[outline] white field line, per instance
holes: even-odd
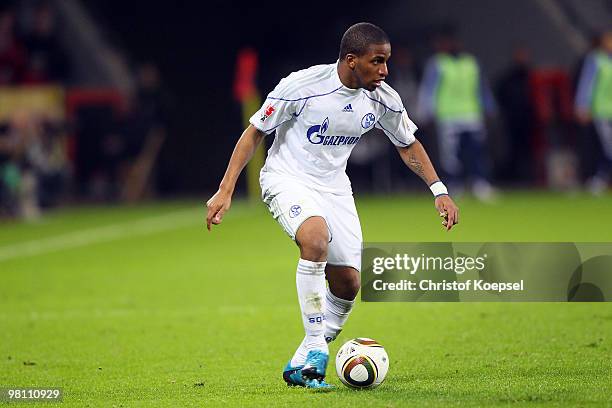
[[[199,225],[204,229],[205,211],[200,208],[196,209],[182,210],[138,220],[108,225],[103,227],[99,227],[81,230],[59,235],[2,246],[0,246],[0,262],[11,259],[44,254],[69,249],[136,236],[145,235]]]

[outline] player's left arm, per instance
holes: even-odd
[[[417,139],[413,143],[406,147],[396,146],[400,156],[406,165],[426,183],[430,188],[434,185],[438,183],[443,186],[435,170],[427,153],[421,143]],[[435,200],[435,207],[444,219],[443,225],[449,230],[459,222],[459,212],[458,208],[448,194],[444,191],[437,193]]]

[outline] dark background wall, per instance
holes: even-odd
[[[106,26],[111,40],[123,48],[134,62],[153,61],[159,66],[173,101],[173,111],[170,137],[163,150],[160,165],[161,187],[166,190],[189,191],[213,190],[219,181],[234,144],[242,130],[239,104],[232,98],[232,86],[237,49],[250,45],[260,52],[260,66],[259,85],[263,95],[272,89],[279,79],[294,70],[318,63],[327,63],[335,60],[341,34],[353,22],[367,19],[369,13],[352,4],[349,17],[343,10],[347,6],[340,4],[315,2],[274,5],[258,2],[245,5],[229,2],[202,3],[191,1],[180,1],[171,3],[94,1],[87,3],[95,18]]]

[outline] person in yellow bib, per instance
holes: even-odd
[[[485,115],[494,115],[496,108],[491,91],[474,56],[463,51],[452,30],[447,30],[436,39],[437,53],[427,62],[419,92],[419,113],[423,121],[435,121],[438,137],[441,169],[445,172],[451,190],[460,191],[469,180],[473,194],[478,198],[487,201],[494,198],[495,192],[488,179],[488,156],[485,144],[486,138]]]
[[[587,183],[589,190],[595,194],[601,194],[607,189],[612,171],[612,30],[604,32],[601,36],[599,47],[592,51],[586,58],[580,74],[575,102],[576,115],[579,122],[583,124],[593,123],[601,143],[603,151],[598,164],[596,173]]]

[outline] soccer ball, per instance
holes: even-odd
[[[353,388],[375,388],[383,382],[387,374],[389,367],[389,359],[384,347],[374,340],[367,338],[355,338],[345,343],[339,350],[336,356],[336,372],[341,381],[347,386]]]

